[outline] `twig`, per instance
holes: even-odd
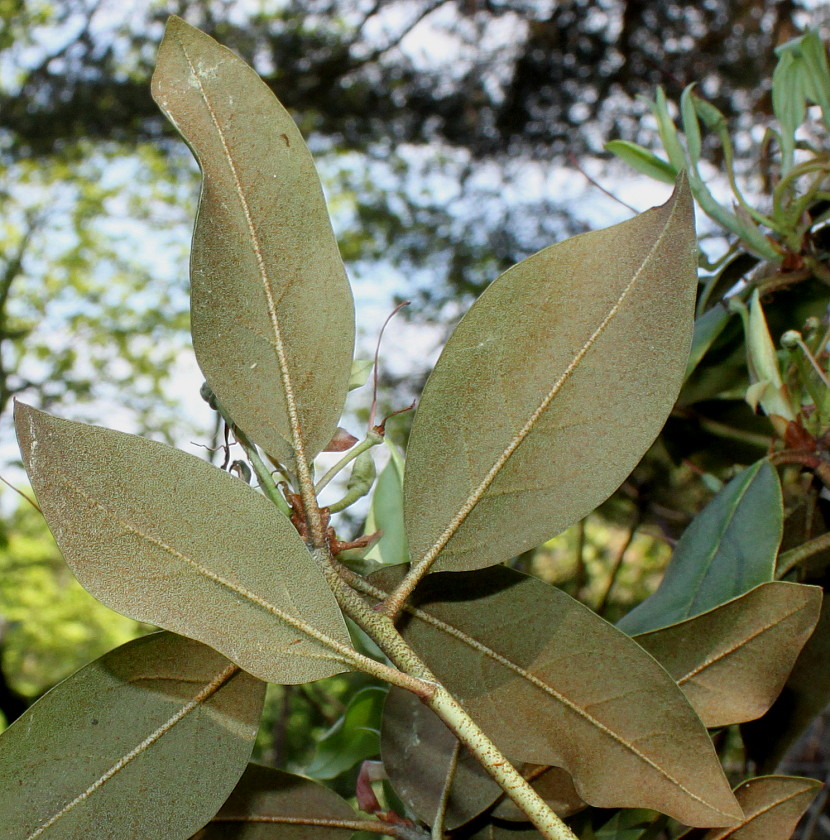
[[[431,832],[432,840],[443,840],[447,807],[455,779],[461,745],[460,741],[456,741],[451,755],[447,773],[441,795],[438,803],[434,820]]]
[[[604,617],[610,596],[615,584],[626,554],[631,545],[641,523],[641,513],[638,507],[635,513],[635,515],[626,538],[623,544],[617,554],[612,565],[607,586],[603,594],[600,598],[595,610],[597,614]]]
[[[27,494],[16,487],[3,477],[0,475],[0,480],[7,486],[23,498],[42,515],[42,510],[35,500]]]
[[[776,570],[776,576],[781,579],[804,560],[812,556],[830,548],[830,531],[812,539],[802,544],[779,555]]]

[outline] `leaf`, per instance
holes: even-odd
[[[677,175],[675,168],[668,162],[658,157],[643,147],[630,141],[620,140],[614,140],[605,144],[605,149],[618,157],[637,171],[659,181],[670,184],[675,182]]]
[[[772,582],[761,585],[715,609],[674,625],[635,637],[636,641],[657,659],[680,685],[694,709],[707,727],[712,728],[753,720],[764,714],[781,691],[800,651],[816,626],[822,601],[821,588],[782,582]]]
[[[374,560],[385,565],[395,565],[407,562],[409,557],[403,518],[403,492],[404,460],[397,447],[387,441],[386,445],[390,454],[390,460],[381,472],[375,485],[371,503],[366,522],[365,533],[370,534],[381,531],[382,535],[379,541],[366,555],[367,559]]]
[[[581,235],[541,251],[508,271],[489,287],[459,323],[428,380],[412,427],[404,486],[406,530],[413,563],[430,564],[437,557],[436,569],[458,571],[496,564],[559,533],[605,500],[634,468],[660,430],[680,388],[690,346],[697,281],[692,200],[683,176],[668,203],[612,228]]]
[[[188,837],[213,815],[235,785],[251,754],[264,701],[265,684],[245,673],[210,648],[170,633],[155,633],[127,643],[75,673],[43,697],[0,737],[0,839],[5,840],[76,840],[80,838],[118,837],[127,840],[175,840]]]
[[[414,593],[415,602],[407,608],[401,630],[406,639],[500,749],[518,761],[562,767],[572,776],[579,796],[596,807],[646,807],[660,810],[689,825],[732,824],[740,815],[706,731],[672,678],[635,642],[558,589],[502,566],[481,573],[429,575]],[[372,576],[372,583],[383,591],[391,588],[401,572],[385,569]]]
[[[17,402],[15,421],[24,463],[45,516],[65,558],[81,584],[99,600],[126,615],[202,641],[264,681],[298,684],[340,673],[353,651],[343,618],[323,575],[290,522],[264,497],[239,480],[201,460],[166,445],[100,427],[62,420]]]
[[[743,594],[758,585],[773,580],[776,557],[782,534],[783,512],[781,490],[777,474],[765,458],[739,473],[690,524],[678,542],[664,577],[657,591],[616,623],[619,628],[632,635],[673,624],[704,612]]]
[[[329,840],[348,840],[355,830],[347,825],[358,818],[351,806],[335,792],[312,780],[256,764],[250,764],[231,795],[210,823],[195,836],[192,840],[318,840],[321,836]]]
[[[830,700],[830,669],[826,666],[830,658],[830,598],[825,598],[822,604],[821,615],[816,629],[801,651],[781,693],[767,714],[762,718],[741,727],[741,734],[749,757],[764,771],[772,771],[779,763],[788,749],[804,731],[814,718],[824,710]]]
[[[717,304],[695,319],[693,341],[684,379],[689,377],[723,331],[732,315],[723,304]]]
[[[298,451],[309,460],[331,440],[343,407],[351,370],[354,340],[353,302],[312,158],[294,121],[255,72],[233,53],[175,16],[169,19],[151,88],[156,102],[194,151],[203,172],[203,184],[191,255],[192,333],[197,359],[210,387],[241,429],[280,463],[291,466]]]
[[[411,811],[428,825],[433,823],[445,783],[452,755],[458,742],[450,730],[412,693],[393,687],[389,691],[383,714],[381,732],[381,753],[383,764],[396,793]],[[459,754],[455,777],[447,804],[445,826],[449,831],[459,827],[493,804],[502,791],[469,752],[462,749]]]
[[[305,772],[313,778],[325,780],[333,779],[363,760],[375,757],[380,752],[380,737],[379,730],[382,708],[388,690],[384,687],[369,686],[355,693],[350,699],[343,715],[319,741],[314,755]]]
[[[704,832],[695,831],[683,833],[684,840],[768,840],[789,840],[799,820],[823,785],[818,780],[783,776],[765,776],[748,780],[735,789],[735,794],[743,809],[745,816],[739,825],[726,829],[714,829]]]
[[[432,826],[445,785],[453,754],[459,743],[450,730],[415,695],[392,686],[386,701],[381,728],[381,753],[384,767],[397,794],[412,812],[427,824]],[[527,822],[527,816],[510,800],[469,752],[461,748],[447,805],[445,825],[450,831],[466,823],[498,802],[491,814],[497,818],[512,821]],[[585,807],[575,790],[570,776],[561,769],[527,764],[516,767],[531,783],[534,788],[560,816],[567,816]]]
[[[352,363],[350,370],[350,375],[348,385],[348,390],[351,391],[363,386],[368,380],[374,365],[374,360],[360,360],[356,359]]]

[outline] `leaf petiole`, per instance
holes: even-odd
[[[315,493],[319,494],[331,481],[340,472],[353,460],[365,451],[383,442],[383,436],[370,429],[365,439],[354,446],[322,476],[315,486]]]

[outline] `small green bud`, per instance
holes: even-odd
[[[206,381],[202,383],[199,393],[202,399],[214,410],[218,410],[216,399],[215,395],[207,382]]]
[[[809,316],[805,321],[803,329],[805,333],[810,334],[816,332],[821,326],[821,322],[819,318],[815,316]]]
[[[242,460],[234,460],[229,468],[229,472],[235,472],[241,480],[248,484],[251,484],[252,473],[248,463]]]
[[[802,340],[802,334],[796,330],[787,330],[781,337],[780,341],[783,348],[788,349],[794,349],[798,347]]]
[[[376,477],[376,469],[371,452],[368,450],[361,453],[355,460],[353,468],[347,484],[347,492],[349,496],[356,499],[366,495],[371,489]],[[353,495],[358,492],[360,495]]]

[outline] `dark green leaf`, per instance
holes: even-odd
[[[381,712],[387,691],[384,687],[370,686],[359,691],[352,696],[342,717],[320,740],[311,762],[305,772],[311,777],[324,780],[333,779],[363,760],[375,757],[380,751],[380,728]]]
[[[632,635],[673,624],[704,612],[743,594],[759,584],[773,580],[777,553],[781,538],[783,514],[781,490],[775,469],[764,458],[743,471],[729,482],[687,528],[677,545],[663,580],[656,592],[617,623],[619,628]]]
[[[668,203],[612,228],[581,235],[544,250],[509,270],[492,284],[459,323],[427,383],[412,427],[404,485],[405,522],[412,562],[430,564],[437,558],[436,569],[458,571],[489,566],[543,542],[586,515],[619,486],[654,440],[670,411],[680,387],[690,346],[697,279],[692,199],[683,176]]]
[[[179,18],[170,17],[153,79],[153,97],[195,152],[203,171],[203,186],[191,257],[193,343],[199,363],[208,383],[237,425],[277,460],[290,466],[301,449],[309,460],[330,442],[345,401],[352,360],[354,339],[353,302],[312,159],[297,126],[266,85],[240,58]]]
[[[822,600],[820,588],[782,582],[771,582],[759,586],[742,596],[689,620],[635,637],[637,642],[654,656],[681,686],[689,701],[706,726],[712,728],[752,720],[764,714],[779,694],[800,651],[816,626]]]
[[[320,570],[293,526],[269,501],[241,481],[195,457],[154,441],[99,427],[59,419],[17,403],[15,421],[24,462],[46,518],[67,561],[81,584],[104,603],[126,615],[207,643],[260,679],[283,683],[307,682],[342,672],[353,648],[339,608]]]
[[[78,840],[82,838],[122,838],[126,840],[181,840],[190,836],[214,814],[238,780],[251,754],[265,695],[265,684],[246,674],[210,648],[173,634],[155,633],[125,644],[77,672],[42,698],[0,737],[0,839],[5,840]]]
[[[355,830],[348,825],[358,817],[348,803],[333,791],[314,781],[265,766],[250,764],[230,797],[213,819],[193,840],[321,840],[348,840]]]
[[[717,304],[695,319],[692,347],[686,369],[684,379],[688,378],[726,326],[731,316],[726,307],[721,304]]]
[[[473,718],[506,754],[520,761],[563,767],[572,775],[578,793],[586,802],[599,807],[644,807],[658,809],[690,825],[732,824],[740,815],[705,729],[670,676],[632,640],[561,591],[532,577],[501,567],[474,574],[442,574],[429,576],[415,592],[413,605],[407,608],[401,632],[446,686],[457,695]],[[400,572],[385,569],[372,576],[372,582],[384,591],[392,587]]]

